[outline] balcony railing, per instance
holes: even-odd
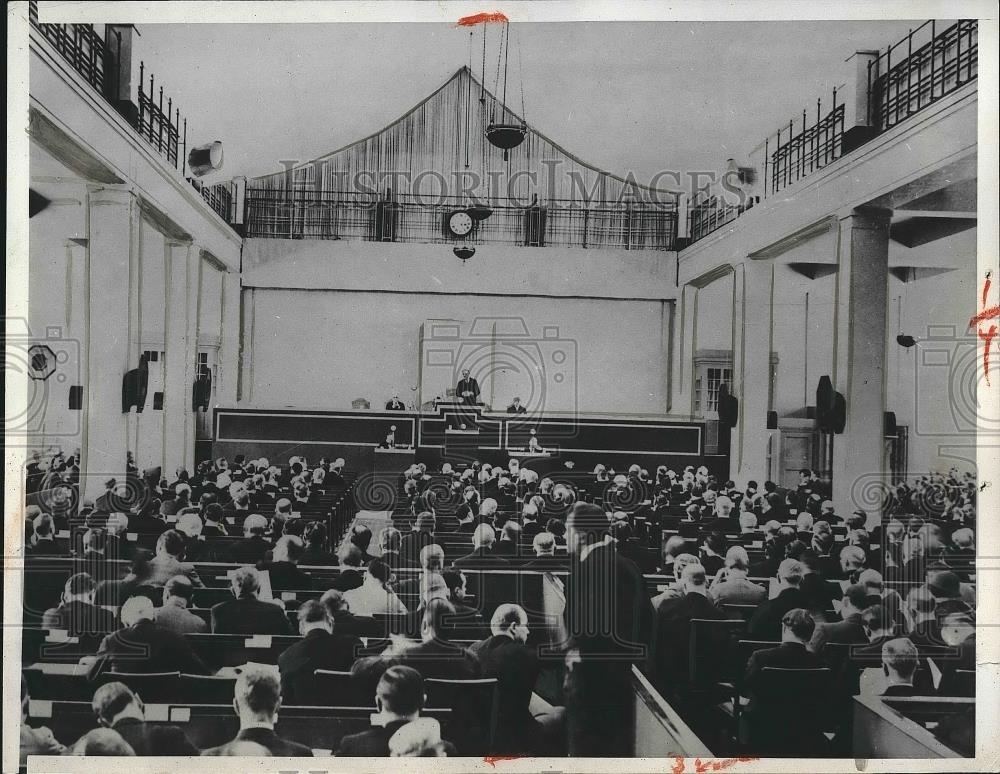
[[[468,208],[472,203],[457,198],[441,197],[428,201],[414,195],[394,196],[353,192],[324,192],[248,189],[245,198],[245,236],[260,238],[313,239],[438,243],[457,243],[446,227],[448,218],[454,211]],[[657,204],[628,202],[587,206],[581,202],[552,201],[524,206],[506,199],[490,203],[492,215],[476,223],[468,239],[472,244],[500,244],[541,247],[548,246],[636,250],[674,250],[676,234],[676,206],[672,203]]]
[[[29,2],[29,20],[74,68],[99,92],[103,94],[105,89],[105,69],[106,49],[105,42],[91,24],[70,24],[48,23],[42,24],[38,22],[38,10],[36,0]]]
[[[845,104],[834,88],[831,100],[824,106],[822,98],[817,100],[814,117],[810,123],[810,111],[803,110],[801,119],[793,119],[763,142],[762,196],[767,198],[832,163],[859,146],[977,78],[978,68],[978,20],[961,20],[940,30],[937,21],[931,20],[910,31],[906,37],[877,54],[868,64],[867,84],[862,82],[859,89],[866,90],[868,124],[859,143],[856,137],[845,151]],[[690,242],[697,241],[737,218],[751,207],[746,204],[735,205],[713,197],[691,207],[689,212]]]
[[[203,199],[211,206],[213,210],[229,224],[235,223],[235,185],[233,181],[219,183],[211,186],[203,186],[195,185],[199,190]]]

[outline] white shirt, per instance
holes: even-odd
[[[343,596],[345,601],[349,604],[349,609],[354,615],[369,616],[376,614],[405,614],[408,610],[393,591],[383,588],[380,584],[370,582],[366,579],[365,583],[360,587],[344,592]]]

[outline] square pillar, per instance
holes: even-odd
[[[833,496],[838,512],[846,514],[859,507],[872,512],[877,505],[873,492],[879,492],[886,485],[884,463],[884,438],[886,335],[888,280],[889,212],[854,212],[840,219],[839,260],[837,280],[833,386],[844,395],[846,403],[846,423],[844,432],[834,437],[833,468]]]
[[[680,416],[690,416],[693,407],[694,362],[696,307],[698,288],[692,285],[685,285],[681,291],[680,301],[675,314],[674,330],[675,342],[672,355],[670,413]]]
[[[241,291],[239,274],[226,271],[222,276],[222,305],[220,339],[217,366],[217,384],[215,388],[216,400],[219,405],[230,408],[235,406],[237,399],[237,385],[239,373],[240,345],[240,299]]]
[[[127,446],[127,416],[121,412],[122,378],[130,366],[130,267],[133,237],[138,209],[131,191],[107,188],[93,191],[89,195],[90,232],[86,282],[88,290],[80,300],[85,309],[84,406],[83,439],[81,446],[81,483],[85,498],[95,498],[104,492],[103,481],[112,477],[123,483]]]
[[[733,375],[732,394],[739,399],[739,411],[737,425],[732,431],[730,450],[730,477],[742,486],[749,480],[756,480],[761,486],[768,477],[767,453],[772,431],[767,429],[766,417],[769,410],[773,316],[774,267],[770,262],[748,261],[735,266],[733,318]]]
[[[201,265],[200,252],[189,243],[168,242],[166,246],[165,263],[166,310],[164,404],[163,418],[164,424],[163,443],[164,475],[170,477],[177,468],[185,466],[191,473],[194,462],[195,417],[192,408],[192,393],[195,375],[198,323],[198,301]]]

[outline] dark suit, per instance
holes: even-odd
[[[253,536],[239,541],[232,547],[231,554],[231,560],[238,564],[251,564],[255,565],[259,562],[264,560],[267,553],[272,547],[271,543],[264,538],[259,536]]]
[[[398,551],[384,551],[380,559],[384,562],[393,570],[400,568],[415,567],[420,566],[403,555]]]
[[[385,410],[390,411],[405,411],[405,405],[401,401],[397,401],[389,400],[385,405]]]
[[[258,569],[269,573],[270,584],[273,590],[299,590],[312,588],[312,577],[298,568],[294,563],[285,561],[277,562],[263,562],[258,564]]]
[[[631,687],[631,664],[646,658],[652,627],[652,607],[645,590],[644,579],[634,563],[618,554],[612,543],[593,547],[584,560],[572,559],[566,585],[565,622],[571,642],[579,651],[581,659],[567,674],[565,684],[569,754],[576,756],[628,756],[632,754],[633,738],[633,695]]]
[[[42,621],[43,628],[54,630],[66,630],[69,637],[76,637],[82,634],[95,634],[106,635],[116,630],[117,626],[114,614],[109,610],[77,600],[69,603],[65,603],[45,611]]]
[[[538,534],[545,531],[544,526],[536,521],[524,521],[522,528],[522,537],[532,539]]]
[[[361,640],[357,636],[331,634],[321,629],[315,629],[308,632],[302,640],[286,649],[278,658],[278,666],[281,677],[282,697],[283,703],[290,705],[303,703],[314,695],[310,688],[313,682],[313,672],[318,669],[341,671],[348,671],[355,660],[355,650],[362,647]]]
[[[786,588],[781,591],[778,596],[763,603],[757,608],[748,625],[748,634],[750,638],[760,640],[779,640],[781,635],[781,621],[784,615],[792,609],[801,608],[806,609],[808,605],[808,599],[798,588]]]
[[[383,726],[378,726],[359,733],[344,736],[335,754],[338,757],[389,757],[388,741],[402,726],[407,724],[407,720],[395,720]],[[450,742],[444,741],[445,752],[449,758],[457,755],[455,748]]]
[[[379,636],[383,633],[381,626],[373,618],[366,616],[357,616],[345,610],[334,613],[334,633],[338,635],[348,635],[356,637]]]
[[[419,555],[421,550],[426,546],[434,543],[434,536],[429,532],[420,530],[408,533],[401,539],[400,553],[408,562],[412,562],[419,566]]]
[[[150,724],[136,718],[124,718],[112,726],[133,749],[137,756],[196,756],[200,754],[199,750],[188,738],[181,727],[173,725]]]
[[[93,680],[106,671],[132,673],[179,672],[206,676],[210,671],[196,654],[182,635],[156,626],[152,620],[144,619],[130,627],[116,631],[103,639],[97,651],[97,660],[89,670],[88,678]]]
[[[840,585],[834,581],[827,580],[821,575],[817,573],[809,573],[803,576],[799,588],[808,601],[806,609],[811,611],[815,610],[820,611],[832,610],[834,600],[839,600],[843,594]]]
[[[506,413],[511,414],[525,414],[526,410],[525,406],[521,405],[516,405],[512,404],[507,406]]]
[[[506,635],[495,635],[470,646],[470,651],[479,663],[483,678],[497,678],[499,697],[495,751],[500,754],[508,754],[532,751],[532,743],[540,728],[528,708],[539,672],[539,665],[534,651]]]
[[[456,388],[456,398],[462,402],[470,405],[478,402],[480,394],[480,387],[477,380],[471,376],[458,381]],[[463,393],[468,391],[473,394],[469,396],[463,396]]]
[[[453,679],[472,679],[480,677],[478,663],[466,649],[457,644],[438,639],[416,644],[404,652],[394,655],[383,654],[358,659],[350,670],[354,676],[365,681],[373,691],[380,677],[388,668],[398,665],[410,666],[418,671],[424,678]]]
[[[312,750],[307,746],[288,740],[280,738],[273,730],[265,728],[250,728],[241,730],[233,741],[246,741],[258,744],[268,749],[273,757],[313,757]],[[219,750],[228,745],[223,745],[219,747],[204,751],[202,755],[214,755],[219,754]]]
[[[503,557],[483,548],[479,548],[464,556],[457,559],[452,563],[454,567],[463,568],[487,568],[492,567],[498,569],[504,569],[509,567],[509,561]]]
[[[867,644],[869,641],[864,629],[860,613],[855,613],[840,621],[828,623],[822,623],[817,625],[810,643],[810,650],[816,653],[821,653],[824,645],[830,643]]]
[[[655,654],[658,675],[665,686],[675,680],[685,680],[689,672],[688,665],[691,623],[692,619],[705,619],[720,620],[727,616],[707,597],[697,593],[688,593],[684,595],[664,601],[659,608],[656,615]]]
[[[825,662],[817,655],[809,651],[804,644],[796,642],[785,642],[777,647],[755,651],[748,660],[742,684],[744,690],[751,696],[758,683],[764,668],[768,667],[788,669],[804,669],[821,668],[826,666]]]
[[[291,633],[289,623],[282,606],[261,601],[252,595],[215,604],[211,609],[211,633],[265,634],[282,635]]]
[[[336,555],[330,552],[315,548],[307,548],[299,560],[299,564],[303,566],[339,566],[339,561]]]
[[[347,591],[358,588],[363,585],[364,573],[356,568],[344,567],[335,580],[331,584],[330,588],[342,591]]]
[[[39,539],[35,545],[30,547],[27,553],[32,556],[56,556],[66,554],[66,552],[55,540],[43,539]]]

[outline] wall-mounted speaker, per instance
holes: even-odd
[[[896,437],[898,434],[898,427],[895,412],[888,411],[884,413],[884,435],[887,437]]]
[[[80,411],[83,407],[83,389],[82,385],[72,385],[69,389],[69,410]]]
[[[212,383],[211,372],[206,372],[196,378],[193,385],[192,396],[192,411],[207,411],[210,401]]]
[[[773,430],[778,429],[778,416],[776,411],[768,411],[766,417],[766,429]]]
[[[188,154],[188,168],[192,175],[200,177],[208,173],[223,168],[223,145],[221,141],[214,141],[210,143],[192,148]]]
[[[139,358],[139,366],[135,369],[129,371],[123,376],[122,391],[122,413],[128,413],[133,406],[138,413],[142,412],[145,406],[148,384],[148,366],[145,354]]]
[[[719,388],[718,395],[718,412],[720,422],[730,428],[734,428],[737,424],[739,409],[739,403],[738,399],[731,395],[727,383],[722,383]]]
[[[816,415],[817,425],[820,430],[837,434],[842,433],[846,424],[846,400],[842,394],[833,389],[832,381],[829,376],[825,375],[819,379],[816,391]]]
[[[158,391],[153,393],[153,409],[159,411],[163,410],[164,402],[164,391]]]

